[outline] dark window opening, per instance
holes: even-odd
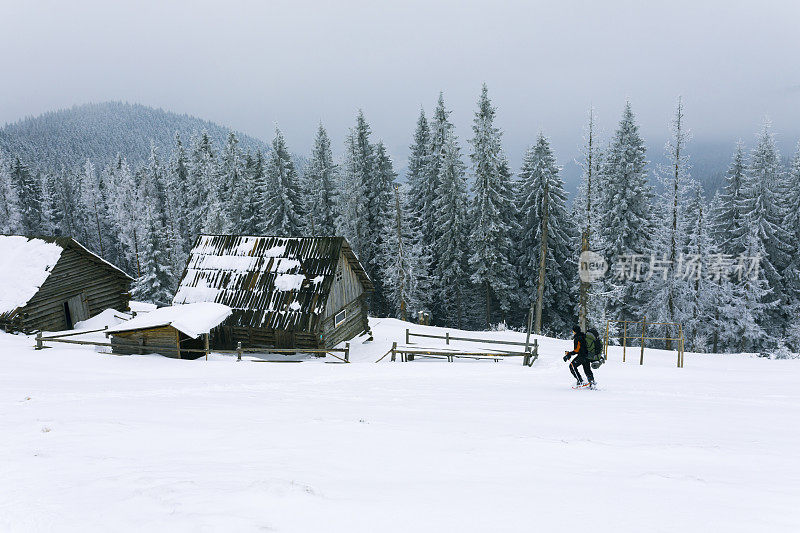
[[[63,304],[65,316],[66,327],[65,329],[69,330],[73,328],[73,324],[71,315],[69,307],[69,303],[65,301]]]

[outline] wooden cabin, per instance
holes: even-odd
[[[216,302],[232,307],[232,315],[211,335],[212,346],[221,349],[233,349],[239,341],[245,347],[319,348],[334,346],[369,330],[368,319],[368,296],[373,290],[373,285],[345,237],[304,237],[298,238],[255,236],[204,235],[197,239],[192,249],[178,289],[173,300],[174,305],[201,302]]]
[[[127,310],[130,297],[130,287],[133,279],[120,269],[88,250],[72,238],[64,237],[35,237],[0,235],[0,327],[8,331],[20,331],[28,333],[36,330],[53,331],[72,329],[75,323],[85,320],[107,309]]]
[[[106,337],[110,337],[113,353],[130,355],[156,353],[170,358],[189,359],[196,359],[202,356],[207,344],[209,333],[231,315],[231,309],[224,305],[212,303],[196,303],[192,304],[159,308],[150,312],[140,314],[132,319],[110,328],[105,333]]]

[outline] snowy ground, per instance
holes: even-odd
[[[36,352],[30,338],[0,334],[0,531],[349,531],[638,531],[798,531],[800,414],[799,361],[772,361],[742,356],[686,355],[684,370],[675,368],[674,354],[648,349],[644,366],[621,362],[621,353],[612,348],[609,363],[596,372],[601,391],[571,390],[571,377],[560,358],[569,343],[544,338],[541,359],[530,369],[518,361],[422,361],[373,364],[394,341],[404,341],[402,322],[376,319],[374,343],[354,343],[353,364],[327,364],[321,360],[281,364],[234,362],[230,357],[212,356],[211,361],[182,361],[153,356],[118,357],[68,345]],[[494,337],[521,338],[519,333],[493,333]],[[442,347],[444,342],[432,340],[419,345]]]

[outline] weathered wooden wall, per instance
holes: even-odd
[[[179,332],[170,326],[162,327],[138,331],[113,333],[111,336],[112,352],[122,354],[158,353],[167,357],[176,358],[181,358],[178,349],[178,339]],[[157,351],[149,347],[158,347]]]
[[[340,253],[334,278],[326,304],[323,320],[331,317],[343,308],[359,298],[364,291],[363,286],[344,255]],[[341,271],[341,277],[338,275]]]
[[[366,298],[366,294],[362,293],[361,295],[342,308],[346,311],[346,318],[344,322],[337,327],[334,322],[335,314],[328,317],[322,322],[321,328],[322,342],[325,347],[333,347],[340,343],[353,338],[368,329],[368,318]]]
[[[37,293],[18,314],[20,329],[27,331],[39,330],[48,331],[56,331],[63,330],[67,327],[64,310],[64,303],[71,297],[84,294],[90,317],[108,308],[127,311],[129,303],[130,280],[120,273],[68,247],[64,250],[50,275]]]

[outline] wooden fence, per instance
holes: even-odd
[[[278,354],[286,355],[299,353],[320,354],[329,355],[345,363],[349,363],[350,343],[345,343],[345,348],[328,348],[320,349],[298,348],[283,348],[261,347],[243,348],[239,341],[235,350],[210,350],[208,340],[207,334],[205,348],[181,348],[161,346],[139,345],[139,353],[157,353],[161,351],[169,351],[173,352],[179,349],[181,352],[204,353],[207,361],[209,353],[236,355],[237,361],[241,361],[243,353]],[[42,336],[41,332],[37,332],[35,349],[40,350],[45,348],[44,343],[59,343],[94,346],[114,347],[110,342],[102,342],[70,339],[64,338],[73,336],[106,331],[107,327],[99,330],[89,330],[50,336]],[[344,357],[338,357],[335,353],[342,353]],[[262,359],[258,362],[267,362]]]
[[[607,320],[605,339],[604,357],[607,361],[608,352],[610,324],[623,324],[622,340],[623,356],[622,362],[626,361],[627,340],[640,340],[640,365],[643,365],[644,357],[645,341],[649,340],[668,341],[675,341],[677,345],[677,368],[684,368],[684,338],[682,328],[682,324],[678,323],[664,322],[647,322],[645,315],[642,321],[614,320]],[[673,326],[677,328],[678,332],[678,336],[674,337],[650,337],[646,336],[647,326],[651,326],[656,325]],[[628,326],[631,325],[631,332],[638,332],[631,336],[628,335]],[[641,335],[638,334],[639,329],[638,324],[641,324]]]
[[[411,337],[438,339],[443,339],[448,346],[451,341],[461,341],[485,344],[497,344],[511,346],[523,346],[525,350],[521,352],[497,350],[477,351],[472,352],[406,348],[397,346],[395,341],[391,350],[377,361],[381,360],[387,355],[392,354],[391,360],[395,362],[397,353],[401,355],[401,361],[413,361],[415,357],[425,357],[445,359],[452,363],[455,358],[488,359],[498,361],[506,357],[522,357],[523,366],[531,366],[538,357],[538,339],[524,342],[489,339],[473,337],[461,337],[453,336],[448,332],[443,335],[416,333],[412,332],[407,327],[405,337],[406,345],[412,344]]]

